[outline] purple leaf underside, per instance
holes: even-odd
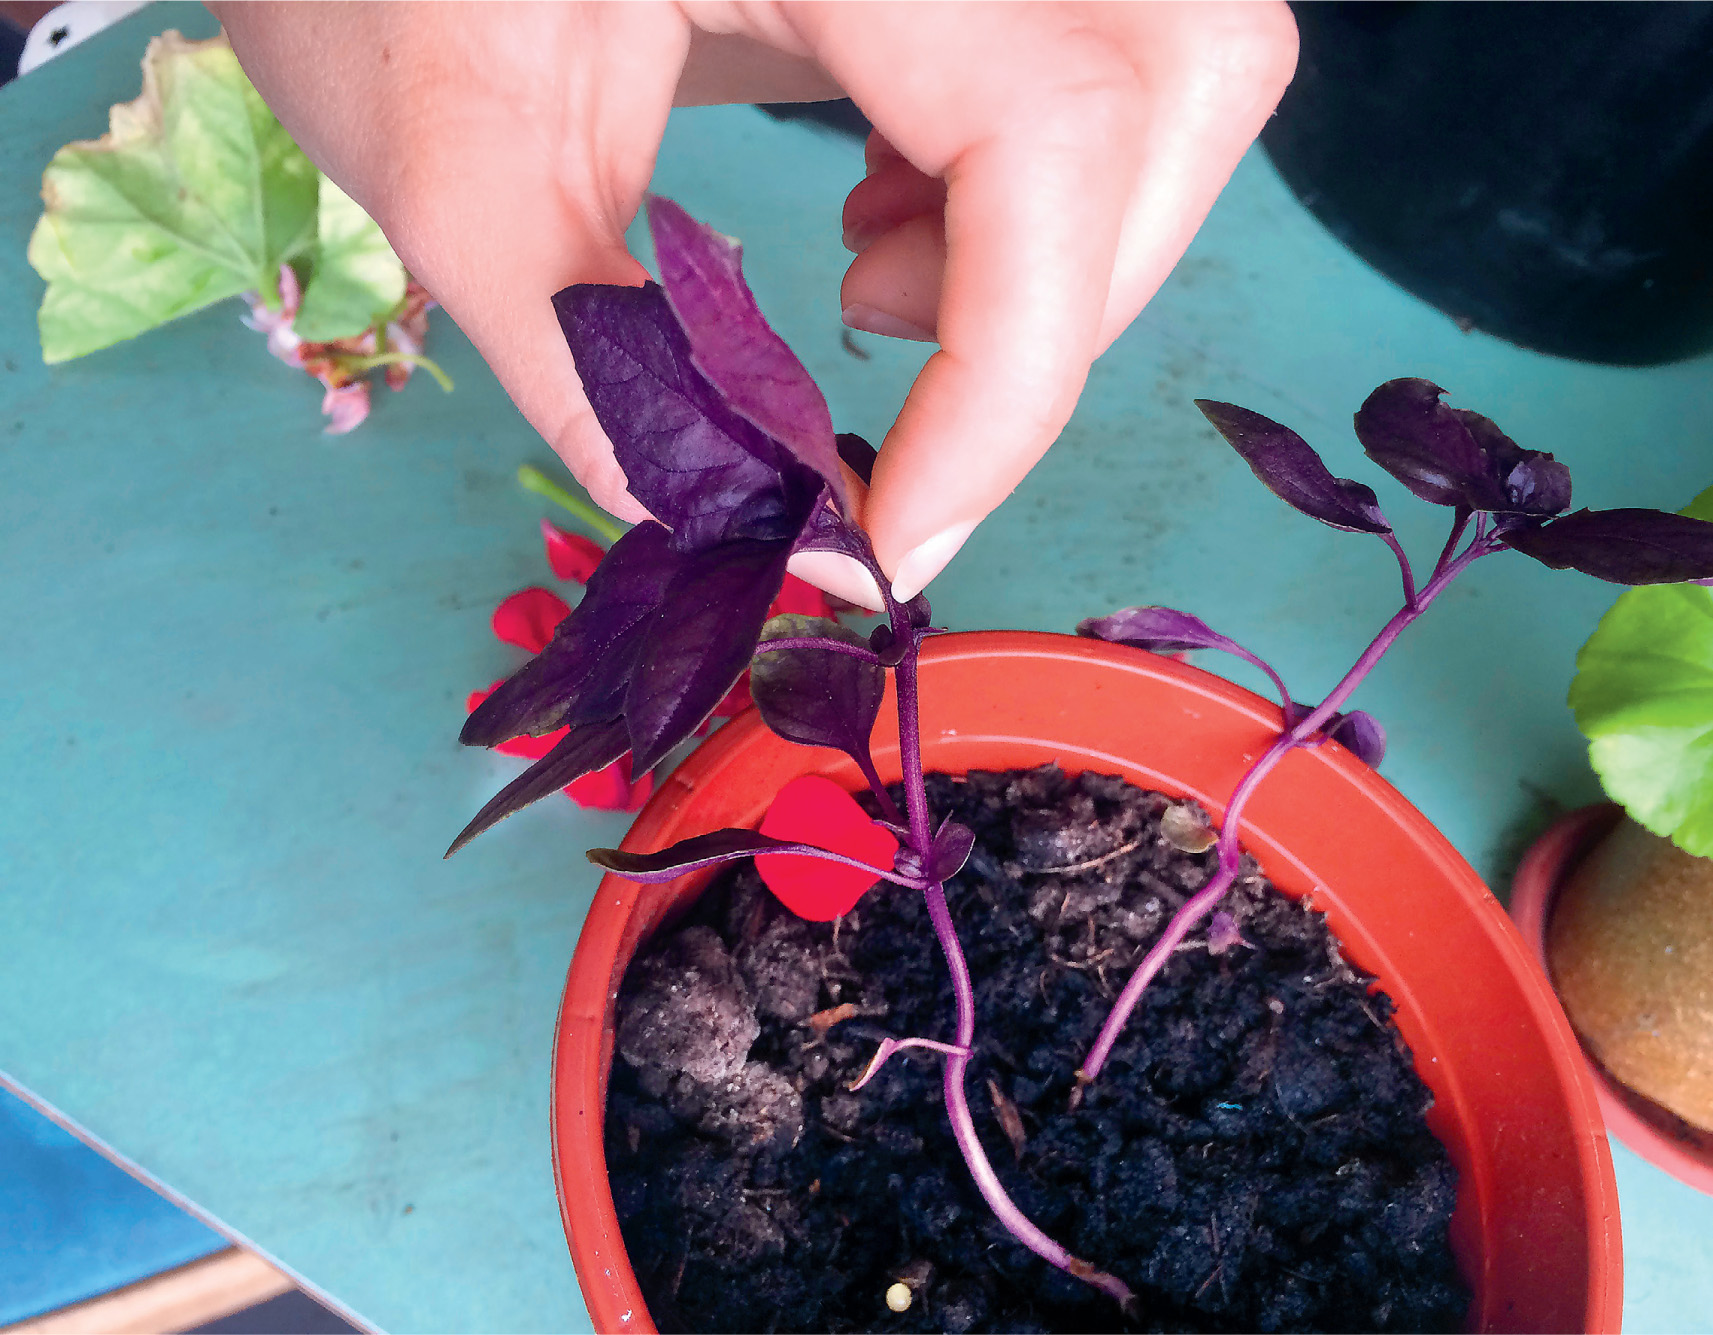
[[[1503,513],[1517,513],[1545,517],[1563,512],[1571,504],[1571,476],[1567,466],[1555,460],[1550,453],[1525,450],[1519,446],[1488,418],[1474,411],[1453,409],[1453,413],[1461,421],[1486,457],[1491,478],[1497,480],[1503,504],[1491,507]]]
[[[1085,637],[1126,644],[1160,653],[1174,653],[1200,649],[1218,649],[1249,663],[1266,674],[1280,694],[1282,704],[1289,704],[1289,695],[1279,674],[1264,660],[1235,641],[1215,631],[1199,618],[1179,610],[1158,606],[1125,608],[1105,617],[1087,619],[1077,625],[1077,633]]]
[[[867,649],[867,638],[830,620],[794,615],[774,617],[766,623],[750,669],[751,691],[763,719],[773,732],[791,742],[840,750],[866,768],[869,764],[869,742],[885,692],[885,670],[879,664],[835,651],[806,648],[768,650],[769,639],[808,637],[827,639]]]
[[[1219,649],[1254,662],[1255,656],[1231,639],[1215,631],[1199,618],[1179,610],[1158,606],[1142,606],[1123,609],[1107,616],[1087,619],[1078,624],[1077,633],[1081,636],[1131,645],[1159,653],[1173,653],[1208,648]]]
[[[624,706],[633,752],[633,772],[640,774],[652,768],[709,716],[746,668],[770,607],[782,587],[789,551],[788,543],[747,541],[730,543],[685,557],[639,647]]]
[[[1553,568],[1571,568],[1600,579],[1624,585],[1662,584],[1713,578],[1713,523],[1672,513],[1635,508],[1596,511],[1582,510],[1541,526],[1505,531],[1500,538],[1505,544]]]
[[[1384,757],[1386,746],[1386,733],[1379,721],[1365,711],[1355,710],[1345,713],[1335,714],[1322,729],[1323,735],[1343,746],[1371,768],[1378,768]]]
[[[1467,425],[1440,398],[1444,390],[1422,378],[1399,378],[1379,386],[1368,397],[1354,417],[1355,433],[1369,456],[1420,499],[1446,506],[1468,505],[1476,509],[1490,509],[1504,500],[1490,477],[1486,456]]]
[[[543,651],[499,687],[468,718],[459,739],[465,744],[491,746],[524,734],[543,735],[569,723],[600,722],[618,716],[645,634],[685,559],[670,546],[670,535],[658,524],[645,522],[634,527],[615,543],[590,578],[583,597]]]
[[[1333,476],[1313,448],[1294,431],[1255,412],[1230,404],[1207,400],[1195,400],[1199,409],[1270,490],[1297,510],[1331,526],[1342,530],[1382,534],[1391,531],[1373,490],[1361,483]]]
[[[975,839],[974,830],[948,817],[934,836],[927,869],[929,879],[943,883],[960,871],[969,857]]]
[[[784,445],[798,461],[821,476],[844,511],[848,507],[831,418],[824,396],[800,361],[767,322],[742,276],[741,245],[694,219],[672,200],[650,195],[646,206],[666,296],[689,342],[696,369],[723,394],[732,408],[770,437]]]
[[[586,395],[636,498],[673,531],[674,546],[691,551],[735,539],[794,540],[822,488],[821,478],[729,405],[693,365],[690,343],[660,288],[651,283],[639,288],[574,284],[552,299]]]
[[[1383,384],[1371,393],[1354,418],[1355,431],[1368,455],[1419,497],[1434,503],[1500,513],[1544,517],[1563,512],[1571,502],[1571,480],[1568,468],[1548,453],[1523,449],[1488,418],[1476,412],[1452,408],[1441,401],[1442,388],[1422,378],[1400,378]]]
[[[501,820],[528,805],[559,790],[577,778],[612,764],[629,748],[628,732],[620,718],[601,723],[576,726],[551,750],[493,797],[458,835],[444,855],[448,857]]]
[[[723,829],[683,840],[655,853],[635,854],[619,849],[592,848],[586,855],[590,862],[640,883],[650,884],[670,881],[690,871],[746,857],[778,853],[804,854],[863,869],[879,878],[892,879],[869,864],[813,845],[780,840],[755,831]]]

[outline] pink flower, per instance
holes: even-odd
[[[365,420],[372,404],[366,375],[375,356],[395,353],[421,357],[427,332],[428,313],[435,305],[427,290],[414,280],[407,280],[404,300],[378,333],[374,327],[352,338],[319,342],[304,341],[295,331],[294,323],[301,306],[301,288],[290,264],[281,264],[279,280],[280,310],[270,309],[256,293],[244,294],[249,310],[241,322],[267,336],[268,352],[279,360],[306,372],[325,386],[321,412],[328,418],[325,434],[346,434]],[[385,381],[394,391],[404,388],[414,367],[409,363],[395,363],[385,367]]]

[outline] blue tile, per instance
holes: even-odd
[[[223,1238],[11,1094],[0,1089],[0,1327],[101,1294],[218,1251],[228,1244]]]

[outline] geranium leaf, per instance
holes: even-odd
[[[541,734],[568,723],[594,723],[619,716],[627,688],[649,627],[685,559],[671,547],[667,531],[655,523],[642,523],[620,538],[591,577],[579,606],[561,622],[546,648],[502,685],[468,717],[460,737],[465,744],[490,746],[523,733]]]
[[[721,393],[693,366],[691,346],[660,287],[651,283],[639,288],[579,284],[560,291],[553,300],[586,396],[613,449],[634,496],[673,531],[674,545],[688,551],[735,539],[794,540],[823,486],[821,478],[724,401]]]
[[[444,856],[448,857],[499,821],[530,804],[561,789],[579,777],[601,769],[617,760],[628,748],[628,735],[622,719],[576,726],[542,758],[493,797],[455,839]]]
[[[878,663],[828,649],[800,648],[769,650],[768,641],[784,638],[820,638],[867,650],[868,638],[833,621],[797,615],[780,615],[767,620],[750,669],[750,690],[768,728],[787,740],[804,745],[830,747],[850,755],[866,770],[869,764],[869,742],[885,691],[885,670]]]
[[[1355,432],[1370,457],[1421,499],[1447,506],[1466,504],[1476,509],[1503,509],[1505,499],[1485,453],[1460,414],[1441,401],[1442,388],[1422,378],[1399,378],[1375,388],[1354,417]]]
[[[306,250],[315,235],[318,174],[247,81],[223,36],[193,43],[171,30],[150,42],[143,63],[143,91],[137,100],[111,108],[109,134],[98,140],[67,145],[54,156],[43,177],[44,212],[30,240],[29,261],[48,284],[39,315],[44,360],[53,363],[90,353],[247,290],[274,293],[280,264]]]
[[[1196,406],[1251,468],[1260,481],[1294,508],[1335,528],[1379,534],[1391,531],[1372,490],[1361,483],[1333,476],[1313,448],[1294,431],[1262,415],[1236,405],[1197,399]]]
[[[1568,698],[1578,726],[1589,740],[1589,758],[1608,795],[1622,804],[1637,822],[1696,856],[1713,856],[1713,589],[1687,583],[1631,589],[1618,599],[1580,652]]]
[[[789,549],[787,542],[737,542],[687,555],[647,626],[624,699],[624,711],[631,734],[635,773],[649,770],[710,715],[747,666],[771,605],[782,586]]]
[[[1503,543],[1553,568],[1571,568],[1610,582],[1632,585],[1665,584],[1713,578],[1713,521],[1642,508],[1598,511],[1582,510],[1540,526],[1506,531],[1500,535]]]
[[[377,224],[332,181],[324,177],[320,180],[316,238],[311,254],[312,269],[293,328],[305,341],[320,342],[359,336],[398,308],[404,297],[407,273]]]
[[[672,200],[650,195],[647,204],[648,219],[666,295],[689,341],[695,366],[738,413],[789,449],[798,461],[820,474],[843,510],[848,508],[830,414],[824,396],[800,361],[767,322],[742,276],[740,244],[692,218]]]

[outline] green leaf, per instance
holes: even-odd
[[[358,336],[390,314],[404,298],[407,274],[378,225],[331,180],[321,178],[317,233],[313,256],[313,269],[292,328],[306,341],[321,342]]]
[[[1608,795],[1623,806],[1638,823],[1696,856],[1713,856],[1713,588],[1692,584],[1641,586],[1621,595],[1580,652],[1568,699],[1579,727],[1590,743],[1590,760]],[[1713,491],[1710,487],[1682,512],[1693,517],[1713,520]]]
[[[278,265],[307,249],[315,237],[318,174],[247,81],[223,36],[193,43],[171,30],[151,41],[143,61],[143,92],[136,101],[111,108],[109,133],[101,139],[68,145],[56,154],[42,178],[46,209],[30,239],[29,261],[49,284],[39,314],[44,359],[51,363],[90,353],[244,291],[277,292]]]

